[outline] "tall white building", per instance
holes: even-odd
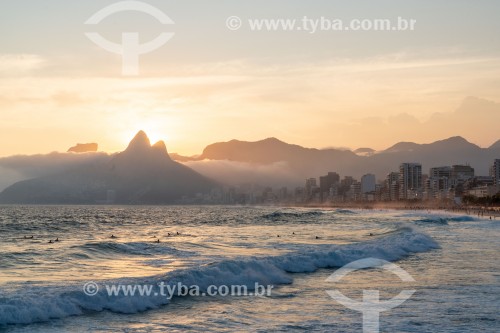
[[[386,180],[386,186],[388,190],[388,200],[393,201],[397,201],[399,198],[399,173],[397,172],[392,172],[387,175]]]
[[[319,191],[319,187],[318,189],[316,178],[308,178],[307,180],[306,178],[305,188],[306,196],[306,200],[308,200],[312,199],[315,194]]]
[[[422,168],[421,164],[417,163],[401,163],[399,170],[399,198],[403,200],[408,199],[413,199],[420,198],[423,189],[422,176]]]
[[[373,174],[366,174],[361,177],[361,191],[363,194],[376,191],[375,190],[376,182],[375,175]]]
[[[492,166],[490,168],[490,176],[493,177],[494,186],[495,185],[500,185],[500,159],[495,159]]]

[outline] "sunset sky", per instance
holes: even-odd
[[[207,144],[234,139],[253,141],[269,137],[309,147],[367,147],[383,149],[399,141],[429,142],[459,134],[472,142],[485,147],[499,139],[500,107],[500,2],[495,0],[465,1],[358,1],[351,3],[344,1],[145,1],[168,15],[176,24],[162,25],[148,14],[133,12],[116,13],[93,27],[83,23],[98,10],[117,1],[99,0],[21,0],[2,2],[0,9],[0,156],[64,151],[78,142],[98,142],[102,151],[120,151],[139,129],[145,130],[152,140],[165,139],[169,151],[189,155],[200,153]],[[416,20],[415,31],[319,31],[313,34],[303,31],[250,31],[245,19],[286,18],[301,20],[302,16],[343,20],[403,17]],[[106,51],[91,42],[83,33],[97,31],[108,40],[120,43],[122,32],[139,32],[141,42],[150,41],[163,31],[176,33],[163,47],[140,57],[140,76],[121,76],[121,57]],[[226,18],[233,15],[240,16],[244,23],[241,29],[233,32],[226,27]]]

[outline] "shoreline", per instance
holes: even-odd
[[[167,205],[131,204],[0,204],[0,207],[17,206],[68,206],[83,207],[87,206],[104,207],[149,207],[147,206],[156,207],[194,206],[207,207],[213,206],[242,207],[275,207],[294,208],[343,209],[378,210],[385,209],[415,211],[439,211],[464,214],[474,216],[487,218],[488,217],[500,217],[500,206],[490,207],[475,205],[460,206],[446,205],[409,205],[393,203],[394,204],[380,203],[361,203],[357,204],[351,203],[339,204],[341,203],[331,204],[297,204],[284,203],[280,204],[255,205],[221,204],[171,204]]]
[[[387,209],[398,210],[421,211],[439,211],[463,214],[487,219],[489,217],[495,219],[500,216],[500,207],[495,207],[475,206],[471,205],[465,206],[450,206],[428,205],[415,205],[393,204],[369,204],[365,203],[355,205],[357,204],[343,204],[323,205],[319,204],[301,205],[291,205],[286,207],[322,208],[333,208],[350,209],[373,210]]]

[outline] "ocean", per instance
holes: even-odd
[[[500,221],[435,211],[317,209],[268,207],[206,206],[0,206],[0,332],[349,332],[363,332],[363,313],[345,306],[329,295],[328,290],[337,290],[348,298],[361,302],[365,290],[378,290],[382,302],[393,298],[403,290],[415,290],[410,298],[399,305],[379,314],[380,332],[498,332],[500,328],[500,226]],[[332,278],[344,265],[365,258],[378,258],[392,263],[409,274],[413,280],[402,281],[398,275],[384,267],[355,269],[333,282]],[[118,286],[153,286],[154,294],[110,294],[109,290]],[[159,293],[158,286],[163,283],[182,292]],[[233,286],[246,287],[246,294],[224,293]],[[210,287],[219,293],[206,295]]]

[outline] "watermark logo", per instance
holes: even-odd
[[[139,55],[149,53],[161,47],[173,37],[174,33],[163,32],[157,37],[151,41],[141,44],[139,42],[139,32],[123,32],[121,44],[114,43],[102,37],[99,33],[93,32],[84,33],[92,42],[109,52],[118,54],[122,56],[122,75],[134,76],[139,74]],[[116,13],[126,11],[131,11],[142,12],[150,15],[157,19],[162,24],[174,24],[174,22],[164,13],[157,8],[149,4],[138,1],[121,1],[103,8],[90,17],[85,23],[87,25],[97,25],[105,18]]]
[[[99,291],[99,287],[95,282],[92,281],[86,282],[83,287],[83,292],[88,296],[96,296]]]
[[[174,297],[195,296],[201,297],[212,296],[210,297],[219,296],[225,297],[228,296],[251,296],[260,297],[271,296],[274,285],[262,285],[256,281],[253,286],[243,285],[211,285],[205,288],[198,285],[186,285],[181,282],[173,283],[169,283],[162,281],[156,284],[102,284],[102,295],[106,295],[109,297],[166,297],[168,300]],[[98,295],[100,288],[98,284],[90,280],[83,285],[83,291],[86,296],[92,297]]]
[[[231,16],[226,19],[226,27],[230,30],[236,30],[240,29],[242,25],[242,21],[240,17],[236,16]]]
[[[412,296],[415,290],[404,290],[391,299],[383,301],[379,299],[379,290],[363,290],[363,299],[361,302],[347,297],[337,290],[328,290],[327,293],[335,300],[339,303],[350,309],[361,312],[363,316],[363,333],[379,333],[379,314],[396,307],[402,304]],[[367,258],[352,262],[344,266],[328,277],[326,281],[331,282],[339,282],[347,275],[352,272],[362,269],[371,268],[382,268],[397,275],[403,282],[413,282],[415,281],[411,275],[400,267],[390,262],[381,259],[373,258]]]
[[[414,31],[416,26],[416,20],[412,18],[405,18],[399,16],[395,18],[357,18],[346,20],[338,18],[318,17],[312,17],[304,16],[300,18],[251,18],[243,20],[237,16],[229,16],[225,21],[227,29],[234,31],[238,30],[244,26],[250,31],[255,32],[274,32],[278,31],[285,32],[297,32],[313,34],[320,32],[344,32],[367,31],[391,31],[395,32],[404,31]]]

